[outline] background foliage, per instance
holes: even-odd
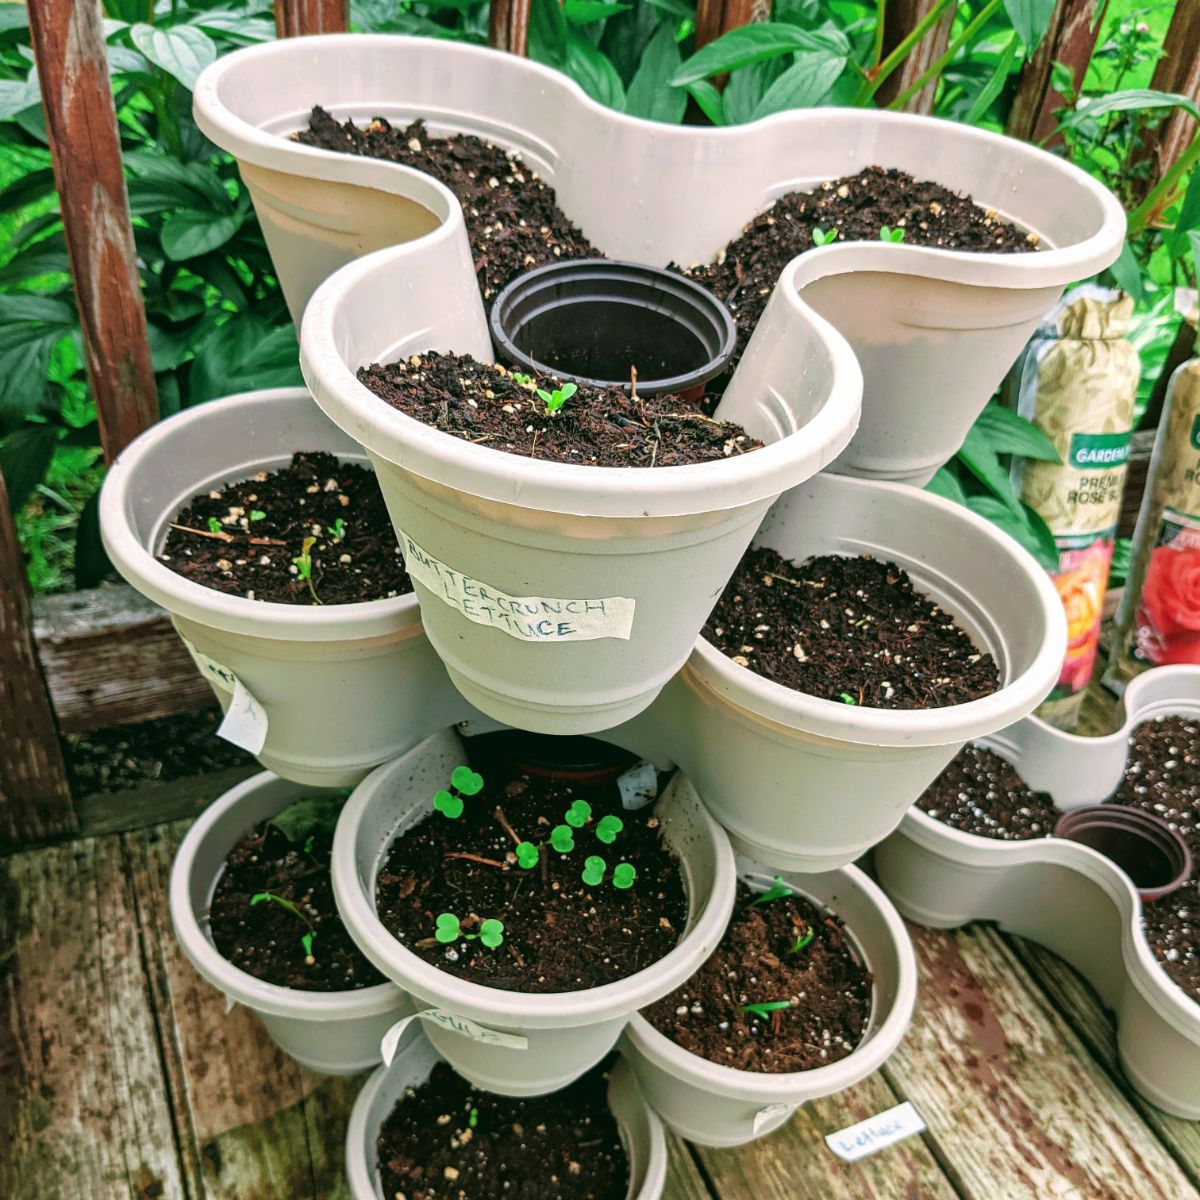
[[[106,31],[162,415],[228,392],[298,382],[295,337],[254,215],[231,160],[205,139],[191,119],[191,89],[201,69],[225,51],[274,37],[271,7],[262,0],[105,0]],[[0,267],[0,458],[35,590],[93,585],[106,571],[96,529],[94,497],[102,476],[94,409],[90,402],[24,8],[0,2]],[[596,100],[633,115],[673,123],[689,118],[734,125],[795,107],[879,104],[879,87],[900,66],[917,36],[884,55],[878,3],[861,0],[775,0],[770,22],[737,30],[693,52],[694,4],[686,0],[533,0],[530,55],[573,76]],[[1112,186],[1134,212],[1131,239],[1113,277],[1139,301],[1134,339],[1142,350],[1147,390],[1175,333],[1172,288],[1194,282],[1200,244],[1200,138],[1176,177],[1147,204],[1141,200],[1147,163],[1138,155],[1147,131],[1186,99],[1147,90],[1173,4],[1110,0],[1096,54],[1084,80],[1058,67],[1055,81],[1071,103],[1060,114],[1056,149]],[[936,78],[936,114],[1002,130],[1022,66],[1045,34],[1054,0],[941,0],[933,15],[955,10],[949,50],[909,92]],[[1012,494],[1004,458],[1013,452],[1045,457],[1049,445],[1020,420],[990,405],[959,455],[932,486],[1004,526],[1050,566],[1053,544],[1046,529]],[[488,5],[477,0],[353,0],[354,28],[486,42]]]

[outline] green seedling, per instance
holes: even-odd
[[[525,869],[531,869],[538,864],[540,856],[540,850],[538,845],[524,840],[516,846],[515,852],[517,860],[519,866]]]
[[[469,1110],[468,1119],[468,1127],[472,1129],[476,1128],[478,1124],[478,1120],[479,1116],[477,1108],[473,1107]]]
[[[595,833],[598,840],[606,844],[611,844],[615,841],[617,836],[624,828],[623,822],[619,817],[608,815],[600,819],[596,827]]]
[[[250,511],[248,518],[250,522],[256,522],[265,519],[266,515],[264,511],[255,509]]]
[[[503,923],[495,918],[482,921],[478,934],[468,934],[463,932],[459,918],[453,913],[440,913],[436,919],[435,931],[434,935],[437,941],[443,944],[450,944],[459,940],[480,940],[483,945],[492,949],[498,948],[503,942]]]
[[[436,792],[433,801],[434,808],[451,820],[460,816],[464,809],[463,797],[476,795],[481,791],[484,785],[483,777],[464,765],[459,765],[452,770],[450,790],[440,789]]]
[[[306,962],[311,966],[314,960],[313,945],[316,935],[316,931],[306,914],[291,901],[270,892],[255,893],[250,902],[251,906],[256,906],[260,903],[267,902],[276,904],[298,917],[307,927],[307,931],[300,939],[305,952]]]
[[[552,830],[549,841],[552,848],[562,854],[570,853],[575,847],[572,829],[566,825],[558,825]]]
[[[838,696],[843,703],[854,706],[856,702],[853,696],[846,692],[843,692]]]
[[[591,816],[591,807],[586,801],[576,800],[571,805],[564,817],[567,824],[577,829],[583,828]]]
[[[784,883],[781,876],[777,875],[774,878],[774,885],[751,903],[755,905],[764,904],[792,895],[794,890]]]
[[[454,819],[460,816],[464,809],[463,799],[444,789],[440,789],[435,794],[433,800],[434,808],[450,819]]]
[[[520,386],[527,387],[534,382],[532,376],[516,372],[510,374],[513,381]]]
[[[503,933],[504,927],[501,921],[493,918],[484,920],[481,924],[478,937],[484,946],[493,949],[497,948],[504,942]]]
[[[636,877],[636,870],[631,864],[622,862],[614,869],[612,880],[614,888],[625,890],[632,887]]]
[[[222,522],[217,517],[209,517],[207,520],[207,526],[210,532],[217,533],[223,532]]]
[[[811,926],[802,937],[798,938],[794,945],[788,953],[795,954],[805,947],[812,941],[815,934],[815,929]]]
[[[879,238],[881,242],[898,243],[904,242],[905,237],[905,230],[901,227],[893,228],[885,225],[880,228]]]
[[[814,228],[811,233],[813,246],[820,247],[832,243],[838,238],[838,230],[831,230],[827,231],[820,228]]]
[[[552,415],[558,412],[563,406],[577,391],[577,385],[572,382],[563,385],[552,392],[539,388],[537,390],[537,395],[542,399],[546,406],[547,415]]]
[[[314,849],[314,839],[311,835],[306,838],[303,848],[303,852],[311,856],[313,855]]]
[[[607,869],[604,859],[598,856],[588,856],[585,861],[584,869],[582,873],[582,881],[589,886],[599,886],[602,882]]]
[[[761,1002],[749,1004],[739,1007],[738,1011],[755,1015],[762,1018],[775,1011],[780,1011],[791,1007],[791,1001],[785,1001]]]
[[[317,605],[322,603],[316,592],[312,578],[313,562],[311,555],[311,550],[317,539],[311,536],[303,540],[300,555],[293,557],[292,562],[297,570],[298,577],[306,583],[314,601]]]
[[[345,521],[339,516],[334,522],[331,528],[331,534],[332,540],[340,542],[344,539],[346,528]]]

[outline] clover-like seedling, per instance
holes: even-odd
[[[444,789],[440,789],[435,794],[433,800],[434,808],[450,819],[455,819],[461,815],[464,809],[463,800],[458,796]]]
[[[612,880],[614,888],[625,890],[632,887],[636,877],[636,870],[630,863],[622,862],[614,868]]]
[[[575,847],[572,829],[566,825],[558,825],[553,828],[549,841],[552,848],[556,851],[563,854],[570,853]]]
[[[516,847],[515,852],[517,860],[519,866],[525,869],[530,869],[538,865],[540,854],[538,846],[528,841],[522,841]]]
[[[605,815],[597,824],[595,831],[597,839],[606,844],[611,844],[615,841],[617,836],[624,829],[624,823],[620,818],[612,815]]]
[[[467,1124],[469,1128],[473,1129],[477,1127],[479,1114],[477,1107],[472,1107],[469,1111]]]
[[[477,794],[484,788],[484,778],[466,765],[459,765],[454,768],[451,775],[451,786],[464,796],[472,796]]]
[[[879,238],[881,242],[900,243],[904,241],[905,237],[905,229],[901,227],[892,228],[884,224],[880,229]]]
[[[520,386],[527,387],[533,382],[532,376],[517,372],[510,374],[513,381]]]
[[[564,816],[564,820],[571,826],[577,829],[583,828],[591,816],[591,806],[584,800],[575,800]]]
[[[793,894],[793,889],[783,882],[781,875],[775,875],[773,886],[755,899],[752,903],[756,905],[769,903],[775,900],[787,897]]]
[[[853,706],[857,704],[853,696],[846,692],[841,692],[838,698],[844,703]]]
[[[547,415],[552,415],[558,412],[577,390],[577,384],[569,382],[551,392],[541,388],[537,388],[537,395],[542,399],[546,406]]]
[[[469,934],[463,932],[459,918],[455,914],[446,912],[438,915],[436,919],[434,938],[440,943],[449,944],[459,940],[480,940],[487,948],[495,949],[503,943],[503,923],[495,918],[485,920],[481,923],[479,933]]]
[[[792,1002],[785,1000],[784,1001],[760,1002],[739,1006],[738,1012],[749,1013],[764,1019],[770,1013],[790,1008]]]
[[[248,518],[250,522],[256,522],[265,519],[266,513],[261,510],[254,509],[249,513]]]
[[[813,229],[811,235],[814,246],[819,247],[832,243],[838,238],[838,230],[831,230],[827,231],[818,227]]]
[[[444,944],[448,944],[458,940],[461,935],[461,925],[458,917],[451,913],[440,913],[436,919],[435,931],[434,935],[437,941]]]
[[[321,604],[322,602],[316,593],[312,577],[313,563],[311,555],[311,550],[317,539],[311,536],[303,539],[300,555],[293,557],[292,562],[297,570],[298,577],[306,582],[314,603]]]
[[[500,920],[492,918],[484,920],[481,924],[478,938],[483,945],[491,949],[497,949],[504,941],[503,933],[504,927]]]
[[[210,532],[216,533],[220,533],[223,531],[221,521],[215,517],[209,517],[207,520],[207,526]]]
[[[343,518],[337,517],[331,528],[331,536],[334,541],[342,541],[345,535],[346,525]]]
[[[794,954],[797,953],[809,944],[813,939],[815,932],[815,928],[810,926],[804,935],[798,939],[788,953]]]
[[[306,925],[307,931],[300,939],[305,952],[307,965],[312,965],[314,960],[313,945],[316,935],[316,931],[307,915],[291,901],[285,898],[269,892],[262,892],[254,894],[250,901],[251,907],[266,902],[273,903],[292,913]]]
[[[582,873],[582,881],[589,886],[597,886],[601,884],[607,869],[604,859],[598,856],[588,856],[585,861],[584,869]]]

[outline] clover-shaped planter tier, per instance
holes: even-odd
[[[227,1004],[239,1003],[254,1011],[278,1046],[304,1066],[328,1074],[351,1074],[378,1063],[380,1037],[398,1020],[413,1010],[412,999],[390,982],[349,991],[310,991],[271,984],[236,967],[215,948],[208,924],[208,910],[228,855],[243,836],[302,797],[312,794],[312,789],[264,772],[238,785],[214,801],[189,830],[176,854],[170,878],[169,901],[173,925],[182,949],[197,971],[226,997]]]
[[[381,1128],[396,1105],[404,1102],[407,1090],[423,1085],[441,1056],[418,1028],[407,1034],[390,1065],[380,1068],[367,1080],[351,1111],[346,1138],[346,1166],[352,1200],[387,1200],[380,1184],[377,1146]],[[608,1105],[616,1121],[628,1162],[630,1176],[627,1200],[658,1200],[663,1190],[668,1169],[667,1148],[662,1125],[643,1099],[628,1064],[620,1062],[613,1067],[608,1088]]]
[[[736,882],[733,855],[726,838],[683,773],[676,773],[654,809],[664,843],[678,859],[687,907],[685,925],[672,949],[651,965],[614,982],[582,990],[535,993],[486,986],[445,971],[411,950],[386,927],[378,914],[379,876],[394,842],[434,810],[432,800],[464,757],[462,741],[448,729],[430,737],[392,763],[378,769],[357,787],[344,809],[336,831],[333,853],[333,885],[340,913],[355,942],[381,972],[411,993],[421,1009],[434,1009],[422,1019],[428,1037],[454,1068],[479,1088],[509,1095],[535,1095],[565,1086],[605,1056],[634,1012],[666,994],[699,968],[720,939],[733,904]],[[592,849],[581,845],[575,852],[580,867]],[[624,746],[619,730],[611,739]]]
[[[1142,904],[1128,875],[1096,850],[1056,837],[1024,841],[1002,841],[966,833],[941,823],[915,807],[906,814],[897,832],[875,850],[875,862],[880,882],[904,916],[923,925],[949,929],[977,919],[993,920],[1006,930],[1045,945],[1085,976],[1118,1020],[1117,1042],[1122,1067],[1136,1089],[1159,1108],[1189,1119],[1200,1119],[1200,1006],[1173,982],[1149,949],[1142,927]],[[1009,761],[1028,786],[1049,791],[1057,807],[1067,809],[1107,799],[1122,780],[1131,732],[1145,721],[1170,715],[1200,716],[1200,668],[1165,666],[1138,677],[1127,688],[1119,712],[1120,728],[1106,737],[1090,738],[1065,733],[1032,716],[980,743]]]
[[[953,452],[1035,327],[1067,283],[1093,274],[1117,258],[1126,222],[1117,200],[1086,173],[1034,147],[962,124],[872,110],[816,109],[783,113],[748,125],[720,128],[668,126],[630,118],[594,103],[567,76],[521,58],[448,41],[380,35],[332,36],[284,40],[235,52],[205,70],[195,91],[195,117],[206,135],[235,156],[251,191],[292,310],[298,314],[321,275],[364,252],[421,235],[422,224],[438,224],[440,272],[401,271],[405,287],[419,288],[429,312],[442,307],[471,273],[459,212],[447,216],[445,197],[418,174],[397,164],[333,154],[287,141],[317,104],[342,121],[426,119],[432,134],[465,132],[517,152],[557,193],[560,206],[592,243],[609,256],[660,265],[709,262],[752,217],[778,196],[879,164],[964,192],[1040,238],[1038,253],[994,255],[875,243],[838,243],[805,256],[805,266],[787,268],[752,354],[766,357],[807,314],[795,305],[795,292],[850,339],[867,379],[862,430],[840,464],[847,472],[922,482]],[[395,340],[427,326],[420,322],[393,330]],[[464,330],[475,317],[463,311]]]
[[[621,1045],[649,1103],[671,1129],[690,1140],[708,1146],[731,1146],[745,1143],[779,1128],[801,1104],[844,1090],[878,1069],[897,1047],[909,1025],[916,995],[916,967],[911,943],[898,914],[876,884],[854,866],[814,875],[786,874],[781,878],[793,891],[843,919],[854,951],[873,975],[871,1016],[863,1039],[846,1058],[807,1071],[775,1074],[735,1069],[698,1056],[668,1038],[639,1013],[626,1028]],[[740,856],[737,861],[739,877],[756,893],[772,887],[772,871]],[[761,982],[769,989],[769,969]]]
[[[908,486],[824,474],[788,492],[773,506],[754,541],[795,562],[817,555],[868,555],[900,565],[916,586],[959,622],[977,645],[992,655],[1000,671],[1000,690],[984,698],[948,707],[898,710],[849,705],[791,690],[735,663],[701,636],[684,670],[670,683],[642,721],[645,736],[663,748],[689,775],[739,852],[775,867],[816,872],[844,866],[887,835],[964,742],[1005,727],[1031,711],[1053,687],[1065,651],[1066,631],[1060,602],[1044,571],[1009,537],[960,506]]]
[[[243,739],[263,738],[259,761],[283,777],[320,785],[339,786],[356,783],[368,770],[411,746],[422,734],[468,715],[422,631],[416,597],[411,594],[344,605],[271,603],[220,592],[182,577],[157,560],[176,514],[197,493],[287,465],[295,451],[327,451],[343,461],[365,462],[362,448],[323,415],[303,388],[257,391],[214,401],[161,421],[129,445],[109,469],[100,504],[101,527],[108,554],[127,582],[164,607],[224,707],[237,706]],[[296,555],[299,546],[278,551]]]

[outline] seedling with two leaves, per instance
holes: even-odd
[[[484,783],[483,777],[464,764],[453,768],[450,789],[440,789],[434,794],[433,807],[449,819],[454,819],[460,816],[464,809],[463,798],[476,795],[482,790]]]
[[[818,227],[812,230],[811,234],[812,242],[815,247],[820,247],[832,243],[837,240],[839,233],[837,230],[830,230],[826,231]]]
[[[791,1001],[785,1000],[781,1001],[759,1002],[739,1006],[738,1012],[749,1013],[764,1019],[775,1011],[781,1011],[791,1007]]]
[[[547,415],[555,415],[563,406],[577,391],[577,385],[573,382],[569,382],[552,391],[540,388],[536,390],[537,394],[545,403]]]
[[[603,858],[593,855],[586,858],[581,880],[591,888],[602,884],[607,871],[607,864]],[[636,869],[629,863],[621,862],[612,871],[612,885],[619,890],[626,890],[632,887],[636,877]]]
[[[437,916],[434,936],[438,942],[447,945],[460,940],[479,940],[481,944],[490,949],[497,949],[504,941],[504,926],[502,921],[492,918],[483,920],[479,927],[479,932],[473,934],[464,932],[459,918],[455,914],[446,912]]]
[[[532,870],[540,860],[541,849],[546,845],[561,854],[568,854],[575,849],[574,831],[583,829],[591,819],[592,811],[590,804],[582,800],[574,800],[564,815],[564,823],[553,828],[547,842],[537,844],[523,840],[516,847],[515,853],[519,867]],[[613,815],[606,815],[597,822],[594,832],[598,840],[610,846],[624,828],[623,820]]]
[[[306,583],[315,604],[323,604],[316,592],[312,576],[313,568],[313,562],[310,551],[317,541],[316,537],[310,536],[303,539],[301,553],[297,556],[293,557],[292,562],[296,568],[298,577]]]
[[[313,945],[316,935],[316,931],[312,923],[304,912],[291,901],[285,898],[269,892],[260,892],[251,897],[251,907],[266,902],[275,904],[292,913],[306,925],[307,931],[300,940],[305,952],[305,957],[306,964],[311,966],[315,961],[313,950]]]
[[[905,229],[902,227],[891,227],[884,224],[880,230],[879,237],[880,241],[891,243],[902,243],[905,239]]]

